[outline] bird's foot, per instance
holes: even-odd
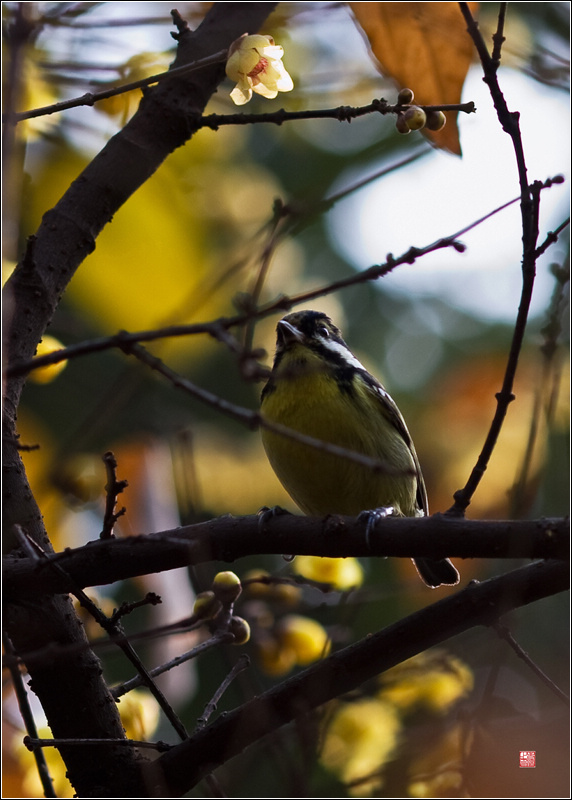
[[[275,506],[271,508],[264,506],[258,512],[258,526],[261,533],[265,533],[267,530],[266,526],[269,521],[278,516],[287,515],[292,514],[289,511],[279,506]],[[290,562],[294,560],[295,555],[282,555],[282,557],[285,561]]]
[[[267,523],[274,518],[278,516],[287,515],[292,513],[279,506],[275,506],[271,508],[264,506],[257,512],[258,520],[258,527],[261,532],[265,532]]]
[[[365,535],[365,539],[369,550],[370,548],[370,538],[378,522],[382,519],[395,515],[395,508],[390,506],[388,507],[381,507],[371,510],[362,511],[358,516],[358,520],[365,522],[366,526]]]

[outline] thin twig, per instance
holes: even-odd
[[[376,471],[388,474],[403,474],[402,468],[397,472],[390,463],[379,458],[372,458],[346,448],[308,436],[286,426],[269,421],[260,413],[237,405],[196,385],[173,370],[139,344],[123,344],[122,350],[133,355],[149,367],[162,375],[176,387],[188,393],[203,403],[253,430],[261,427],[305,445],[332,455],[344,458]]]
[[[497,406],[481,452],[464,487],[454,493],[454,503],[447,513],[451,515],[463,515],[471,500],[487,468],[496,444],[510,404],[514,400],[513,387],[527,322],[534,284],[537,252],[538,222],[540,195],[543,184],[537,181],[529,186],[519,123],[519,113],[509,111],[498,82],[497,65],[490,56],[478,27],[466,2],[460,2],[460,7],[467,24],[467,29],[472,38],[481,60],[484,76],[483,80],[488,85],[500,124],[512,139],[520,183],[523,251],[522,266],[522,287],[520,301],[502,386],[496,396]]]
[[[37,651],[22,653],[12,656],[5,656],[3,662],[23,665],[32,662],[44,661],[81,652],[87,649],[98,650],[105,650],[117,647],[117,642],[110,638],[101,638],[93,640],[58,646],[50,645]],[[124,640],[131,643],[147,641],[179,633],[183,633],[195,630],[204,625],[204,618],[194,615],[172,623],[156,627],[143,631],[123,635]],[[195,648],[188,653],[194,653]],[[142,685],[139,681],[136,685]],[[121,540],[110,540],[116,542]],[[196,647],[201,648],[202,644]],[[197,654],[200,655],[200,648]]]
[[[113,452],[107,451],[103,457],[107,474],[107,482],[105,487],[106,495],[106,500],[102,532],[100,534],[100,539],[113,538],[114,536],[113,529],[116,522],[126,511],[125,506],[115,513],[118,495],[129,485],[127,480],[118,481],[116,473],[117,467],[117,462]]]
[[[516,654],[545,684],[548,688],[562,700],[569,704],[570,699],[533,660],[523,648],[519,645],[506,625],[500,622],[496,622],[492,627],[502,640],[508,643]]]
[[[115,745],[132,747],[153,749],[162,752],[166,752],[174,746],[161,741],[153,742],[129,739],[55,739],[45,739],[29,736],[25,736],[23,742],[27,749],[35,753],[42,752],[43,748],[51,747],[74,746],[89,746],[96,745],[100,746]]]
[[[59,573],[66,583],[68,591],[75,596],[83,608],[96,620],[135,667],[141,676],[143,684],[147,686],[164,712],[166,716],[181,739],[186,739],[187,733],[183,724],[162,692],[152,679],[143,663],[126,637],[120,624],[110,620],[73,580],[58,562],[49,559],[43,548],[31,538],[27,537],[30,543],[36,550],[42,559],[48,563],[53,570]]]
[[[507,6],[507,2],[500,2],[497,24],[497,28],[493,36],[493,47],[492,60],[497,69],[500,64],[502,45],[506,40],[504,34],[504,29]]]
[[[217,705],[221,698],[235,678],[250,665],[250,659],[246,654],[242,654],[232,668],[215,692],[211,700],[206,705],[202,715],[198,718],[195,732],[204,727],[207,723],[211,715],[216,711]]]
[[[279,240],[280,225],[286,217],[287,213],[281,203],[275,203],[275,209],[267,241],[263,248],[261,255],[259,268],[256,277],[254,285],[249,295],[249,303],[252,309],[256,310],[271,263],[273,255]],[[255,321],[252,317],[245,327],[244,334],[244,349],[249,351],[252,347],[255,328]]]
[[[28,697],[28,693],[23,681],[20,666],[16,663],[9,663],[8,668],[10,672],[21,716],[28,735],[24,740],[30,737],[37,738],[38,733]],[[43,751],[34,749],[34,757],[45,798],[56,798],[53,782]],[[5,654],[12,656],[16,655],[13,645],[7,634],[4,631],[2,636]]]
[[[87,92],[82,96],[59,102],[43,107],[22,112],[13,112],[3,115],[3,123],[15,124],[28,119],[49,115],[73,108],[84,106],[92,106],[98,102],[136,89],[143,88],[162,81],[166,79],[180,76],[226,60],[228,54],[228,50],[221,50],[209,56],[186,65],[168,70],[124,85],[97,92]]]
[[[558,385],[558,362],[557,356],[559,339],[562,332],[562,320],[564,299],[564,290],[570,279],[569,268],[563,268],[553,265],[553,272],[556,282],[547,313],[547,320],[541,331],[545,339],[539,348],[543,358],[541,375],[536,387],[527,443],[520,468],[514,484],[509,493],[511,499],[510,518],[521,517],[524,510],[522,505],[527,496],[527,486],[534,448],[536,444],[543,408],[545,412],[545,424],[550,424],[553,411],[552,397],[554,396],[554,387]]]
[[[553,231],[548,232],[543,243],[537,248],[536,253],[537,258],[545,252],[548,248],[550,246],[556,242],[560,233],[567,227],[570,225],[570,217],[565,220]]]
[[[164,338],[204,334],[220,339],[220,329],[228,329],[245,325],[251,318],[262,319],[278,311],[289,310],[295,306],[337,290],[381,277],[403,263],[412,263],[416,258],[443,247],[459,245],[456,240],[470,230],[521,199],[517,197],[505,203],[451,235],[423,248],[412,247],[401,256],[396,258],[389,256],[385,264],[371,267],[366,270],[352,274],[348,278],[320,288],[289,297],[283,296],[261,308],[225,318],[220,318],[212,322],[175,325],[149,330],[133,332],[121,331],[114,335],[85,341],[24,361],[11,364],[6,367],[5,374],[8,378],[19,376],[42,367],[115,348],[121,348],[125,345],[153,341]],[[558,238],[558,234],[565,228],[567,223],[564,223],[551,233],[542,252]],[[564,181],[563,176],[556,176],[544,182],[541,188],[549,188]],[[342,195],[336,195],[334,201]]]
[[[148,605],[157,605],[162,603],[162,600],[160,596],[153,592],[148,592],[143,599],[139,600],[140,601],[126,602],[122,603],[119,608],[114,611],[109,620],[114,623],[118,621],[122,617],[131,613],[136,609]]]
[[[214,130],[226,125],[244,125],[266,123],[281,125],[286,122],[299,120],[318,119],[332,119],[342,122],[350,122],[354,119],[374,113],[378,113],[382,115],[397,114],[403,110],[404,106],[397,104],[389,104],[383,99],[375,99],[368,105],[356,107],[342,106],[326,109],[312,109],[297,111],[288,111],[281,109],[274,112],[251,114],[240,113],[223,115],[217,114],[204,115],[198,123],[198,127],[207,127]],[[473,101],[459,104],[440,104],[419,106],[426,111],[455,111],[469,114],[476,112],[476,107]]]
[[[149,670],[149,674],[154,678],[194,658],[196,658],[213,648],[233,641],[233,634],[227,631],[223,631],[215,634],[207,640],[194,647],[190,650],[153,669]],[[131,679],[115,687],[110,690],[113,697],[117,699],[125,694],[143,684],[140,674]]]

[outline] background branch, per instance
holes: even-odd
[[[496,208],[454,233],[422,247],[412,246],[398,257],[388,255],[386,262],[352,274],[345,279],[289,297],[283,296],[261,307],[249,308],[246,313],[202,323],[171,325],[152,330],[135,332],[121,331],[114,335],[81,342],[25,361],[17,361],[7,364],[5,371],[6,377],[23,377],[32,370],[113,348],[122,348],[132,343],[143,343],[173,337],[207,334],[215,338],[220,338],[220,330],[243,326],[255,320],[261,320],[279,311],[287,311],[296,306],[340,290],[378,279],[403,264],[411,264],[418,258],[441,249],[452,247],[461,253],[465,246],[459,240],[463,235],[520,200],[518,196]],[[569,224],[569,220],[565,220],[556,230],[548,234],[542,246],[542,252],[557,241],[558,237]],[[563,176],[557,175],[542,183],[542,190],[564,182]],[[346,196],[345,192],[321,203],[320,210],[330,207],[341,196]],[[288,213],[297,217],[301,215],[298,205],[288,206]],[[537,256],[541,254],[540,247]]]

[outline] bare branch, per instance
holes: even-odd
[[[530,656],[518,643],[507,626],[501,622],[497,622],[492,627],[499,636],[501,638],[508,643],[511,648],[516,654],[553,693],[561,700],[569,704],[570,699],[550,678],[534,661]]]
[[[291,553],[329,557],[443,557],[507,559],[518,558],[552,558],[565,560],[569,559],[569,521],[565,519],[504,521],[468,520],[438,514],[422,518],[386,518],[379,523],[368,542],[364,522],[355,518],[331,516],[324,519],[278,514],[261,525],[259,516],[237,517],[229,516],[157,533],[110,540],[101,540],[48,557],[45,563],[39,564],[28,558],[5,557],[3,564],[4,595],[7,601],[15,601],[45,593],[70,592],[70,579],[79,586],[104,585],[132,577],[212,561],[231,562],[250,555]],[[52,569],[48,561],[61,564],[68,578]]]
[[[501,2],[499,5],[499,11],[498,15],[497,28],[493,36],[493,47],[492,60],[494,64],[498,66],[500,63],[502,46],[505,42],[504,29],[507,6],[507,2]]]
[[[27,736],[23,739],[23,743],[27,748],[35,753],[41,752],[43,748],[49,747],[76,746],[80,747],[85,746],[89,747],[94,746],[100,746],[107,747],[111,744],[125,747],[153,749],[159,752],[166,752],[173,746],[161,741],[156,742],[152,742],[128,739],[45,739]],[[46,795],[55,797],[57,795]]]
[[[209,56],[178,68],[174,68],[152,76],[108,89],[97,92],[88,92],[81,96],[49,105],[44,107],[22,112],[13,112],[3,115],[2,122],[14,125],[25,120],[49,115],[73,108],[84,106],[93,106],[99,101],[147,87],[157,83],[167,78],[171,78],[186,74],[225,61],[227,57],[227,50],[222,50]]]
[[[27,360],[9,364],[5,371],[6,378],[22,376],[35,369],[108,349],[121,348],[135,342],[148,342],[165,338],[204,334],[220,340],[222,330],[243,326],[253,319],[262,319],[280,311],[289,310],[293,307],[339,290],[380,278],[402,264],[409,264],[424,255],[446,247],[465,248],[457,240],[466,233],[520,200],[517,196],[455,232],[423,247],[412,246],[399,257],[388,255],[386,262],[355,273],[343,280],[289,297],[283,296],[261,308],[249,308],[247,312],[232,317],[220,318],[210,322],[168,326],[151,330],[133,332],[121,331],[114,335],[85,341]],[[542,252],[555,242],[569,222],[565,221],[555,231],[548,235],[547,240],[542,247]],[[564,179],[560,174],[542,183],[542,189],[563,183]],[[341,193],[319,204],[326,210],[346,193]],[[291,214],[300,215],[299,207],[287,206]]]
[[[29,701],[28,694],[19,665],[15,662],[8,663],[8,665],[19,708],[27,733],[25,740],[31,738],[37,740],[38,732]],[[34,756],[43,791],[46,798],[53,798],[57,797],[54,789],[53,782],[44,754],[42,750],[34,749]],[[3,633],[3,641],[4,651],[7,656],[16,656],[14,648],[7,634]]]
[[[154,678],[190,660],[198,657],[208,651],[223,644],[232,642],[234,637],[229,631],[222,631],[217,633],[207,640],[194,647],[190,650],[175,657],[168,662],[150,670],[149,671],[150,676]],[[140,675],[139,675],[111,689],[112,695],[117,699],[139,686],[143,685],[143,681]]]
[[[383,99],[374,99],[370,104],[358,107],[343,106],[327,109],[312,109],[297,111],[287,111],[283,109],[273,112],[254,114],[237,113],[224,115],[212,114],[203,116],[199,123],[199,127],[207,127],[214,130],[226,125],[242,125],[266,123],[281,125],[289,121],[311,119],[332,119],[342,122],[350,122],[354,119],[374,113],[378,113],[382,115],[397,114],[402,111],[403,106],[399,104],[389,104]],[[426,111],[450,111],[463,112],[468,114],[476,112],[476,107],[473,101],[460,104],[444,104],[419,106]]]
[[[81,605],[98,623],[136,669],[141,679],[141,683],[147,687],[182,740],[188,737],[184,726],[163,693],[155,683],[141,659],[125,636],[121,625],[116,618],[109,619],[75,582],[69,575],[61,563],[56,560],[51,560],[38,544],[28,537],[32,546],[41,554],[42,558],[39,562],[34,559],[36,564],[47,563],[51,571],[58,576],[67,584],[69,592],[75,596]],[[115,541],[110,536],[99,541]]]
[[[467,29],[472,38],[482,63],[484,76],[483,80],[488,85],[500,124],[512,140],[520,182],[523,251],[522,264],[522,287],[520,301],[502,386],[496,396],[497,407],[481,452],[465,486],[454,494],[454,503],[447,513],[454,515],[464,514],[486,470],[495,447],[510,404],[514,400],[513,387],[527,322],[534,284],[537,253],[538,225],[541,184],[538,180],[529,186],[519,122],[519,112],[510,112],[498,82],[497,72],[498,64],[489,54],[477,24],[466,2],[460,2],[460,7],[467,24]]]
[[[107,474],[106,495],[106,501],[102,532],[100,534],[100,538],[104,539],[114,537],[113,529],[116,522],[126,511],[124,507],[115,513],[117,497],[128,486],[128,482],[125,480],[118,481],[116,476],[117,464],[116,458],[112,452],[109,451],[104,454],[103,459],[106,469]]]
[[[217,704],[229,686],[239,673],[248,668],[250,661],[247,655],[242,654],[232,668],[221,684],[217,689],[211,700],[206,705],[202,715],[197,722],[196,731],[205,727],[209,719],[217,708]]]

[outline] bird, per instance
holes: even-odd
[[[348,347],[339,329],[325,313],[311,309],[289,313],[278,322],[275,354],[269,378],[261,393],[262,440],[269,462],[281,483],[304,514],[311,516],[370,514],[368,525],[381,516],[419,517],[429,515],[427,493],[417,453],[402,414],[380,381],[370,374]],[[456,585],[459,581],[459,573],[449,559],[414,558],[414,563],[421,578],[427,586]],[[382,463],[383,469],[375,469],[324,448],[319,449],[308,444],[283,435],[272,429],[272,424],[284,426],[298,433]]]

